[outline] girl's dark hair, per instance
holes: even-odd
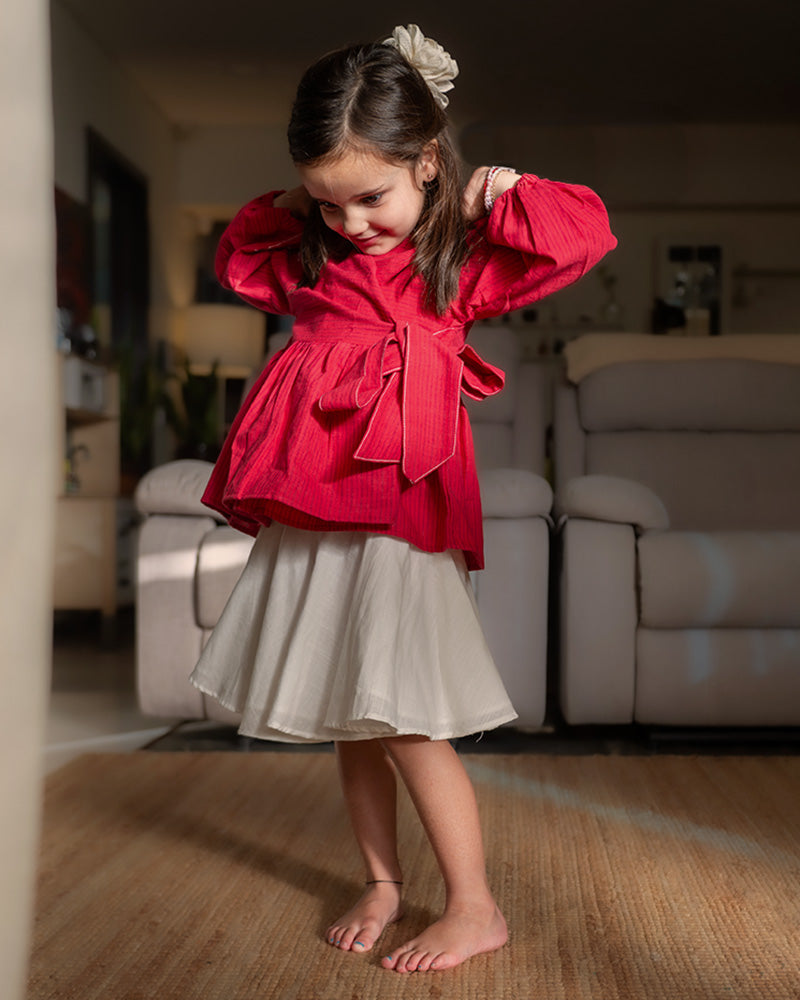
[[[415,247],[414,268],[427,285],[427,304],[441,315],[457,293],[460,271],[467,257],[466,224],[462,209],[462,190],[459,161],[447,134],[447,118],[419,72],[392,46],[374,43],[352,46],[326,55],[306,71],[299,85],[288,129],[289,151],[295,164],[313,166],[351,151],[377,152],[389,161],[414,166],[430,143],[436,143],[438,169],[436,178],[427,186],[423,211],[412,236]],[[328,259],[343,259],[354,247],[325,224],[317,205],[313,205],[304,231],[301,252],[305,284],[313,286]]]

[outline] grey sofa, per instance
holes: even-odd
[[[568,723],[629,723],[690,726],[790,726],[800,721],[800,337],[719,337],[693,341],[678,337],[585,338],[567,348],[569,381],[556,388],[554,446],[560,565],[559,683],[561,708]]]
[[[520,720],[515,725],[534,728],[541,724],[545,715],[551,487],[539,474],[544,466],[545,418],[540,366],[520,363],[519,341],[510,329],[502,326],[474,327],[469,342],[487,359],[507,371],[506,389],[499,395],[477,405],[468,400],[478,458],[484,515],[486,569],[472,577],[485,634]],[[140,706],[146,714],[173,718],[235,721],[235,717],[188,684],[191,671],[247,559],[253,540],[226,525],[199,502],[211,468],[209,463],[185,460],[155,468],[140,481],[135,497],[141,520],[137,566],[136,670]]]

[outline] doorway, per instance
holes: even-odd
[[[146,177],[94,130],[87,129],[88,199],[91,223],[92,291],[93,321],[101,349],[111,357],[119,368],[121,417],[121,456],[123,479],[132,481],[152,465],[152,438],[154,365],[149,344],[150,270],[150,238],[148,216],[148,185]]]

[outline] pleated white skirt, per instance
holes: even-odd
[[[467,568],[461,552],[426,553],[401,540],[362,532],[311,532],[275,524],[260,531],[249,560],[192,675],[192,684],[242,716],[239,730],[243,735],[289,742],[318,742],[419,734],[434,739],[454,738],[493,728],[517,718],[483,637]]]

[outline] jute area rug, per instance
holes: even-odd
[[[338,953],[323,941],[324,928],[359,894],[361,877],[330,754],[145,754],[84,756],[48,780],[29,997],[33,1000],[345,1000],[444,998],[455,1000],[660,1000],[800,998],[800,758],[471,756],[464,758],[477,788],[486,834],[490,879],[510,926],[510,945],[448,972],[404,976],[381,969],[378,958],[435,918],[443,901],[434,861],[407,799],[401,801],[400,832],[407,884],[408,915],[368,955]]]

